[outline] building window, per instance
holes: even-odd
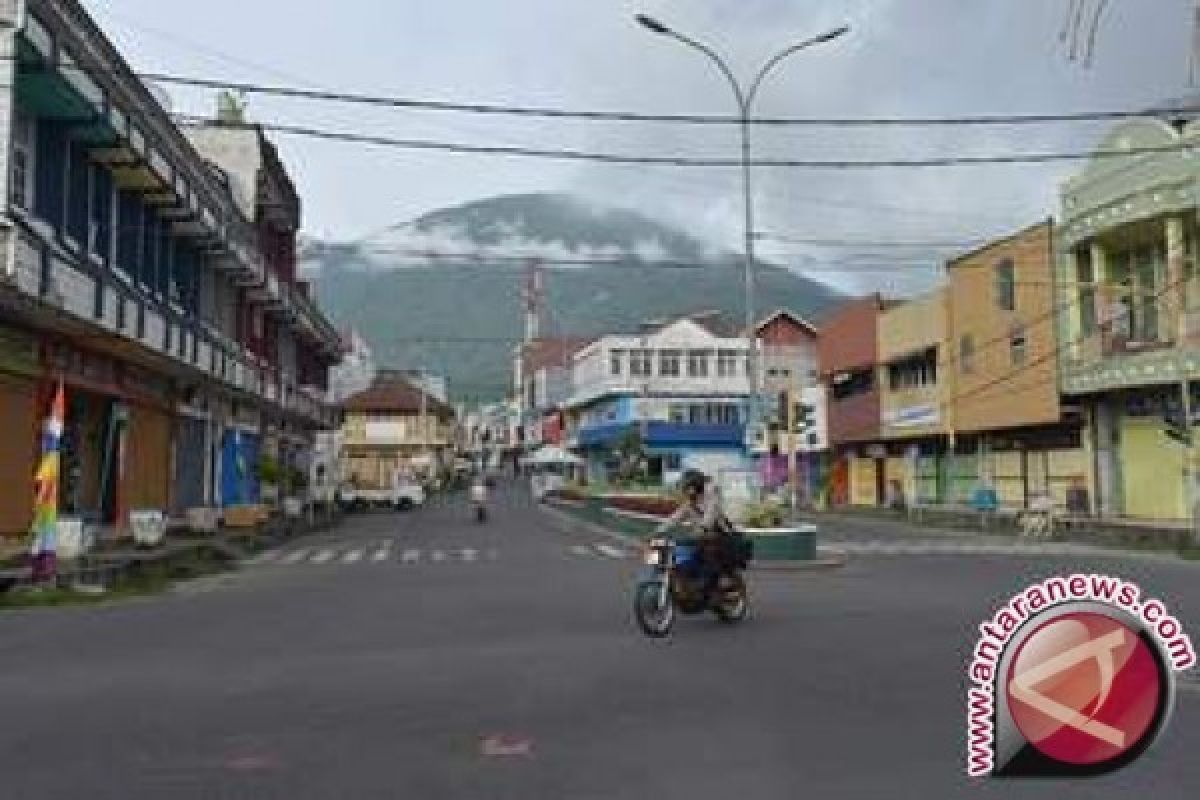
[[[688,354],[688,376],[694,378],[708,378],[710,351],[690,351]]]
[[[1002,310],[1012,311],[1016,310],[1015,281],[1015,267],[1012,259],[1004,259],[995,268],[995,284],[996,306]]]
[[[650,350],[635,350],[630,352],[630,375],[637,377],[649,377],[652,373],[652,355]]]
[[[738,373],[738,352],[731,350],[722,350],[718,352],[717,363],[717,371],[718,377],[735,377]]]
[[[833,376],[831,393],[834,400],[843,400],[869,392],[874,388],[875,382],[874,370],[869,368],[854,371],[837,373]]]
[[[1010,348],[1011,362],[1014,367],[1022,366],[1026,363],[1027,357],[1027,339],[1025,329],[1023,325],[1015,325],[1010,333]]]
[[[659,363],[659,373],[661,377],[679,377],[681,374],[681,366],[682,352],[678,350],[664,350],[660,352]]]
[[[678,453],[668,453],[664,459],[664,466],[667,471],[678,471],[682,469],[682,456]]]
[[[964,334],[960,339],[959,362],[961,371],[965,374],[974,373],[975,347],[974,337],[970,334]]]
[[[687,421],[688,411],[686,406],[672,404],[668,410],[668,419],[673,424],[683,424]]]
[[[618,377],[623,374],[624,351],[620,350],[614,350],[610,352],[610,372],[611,376]]]
[[[1091,258],[1090,250],[1083,250],[1076,253],[1076,280],[1078,284],[1078,298],[1081,328],[1080,333],[1084,336],[1091,336],[1097,330],[1097,312],[1096,308],[1097,296],[1094,280],[1094,268]]]
[[[13,204],[25,210],[30,210],[33,205],[36,137],[34,120],[19,114],[15,119],[13,129],[11,181],[10,193]]]
[[[893,390],[905,390],[921,388],[936,385],[937,381],[937,348],[930,348],[919,355],[888,364],[889,388]]]

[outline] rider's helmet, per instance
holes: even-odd
[[[689,469],[684,472],[679,485],[686,494],[701,494],[703,493],[708,480],[707,476],[701,471],[694,469]]]

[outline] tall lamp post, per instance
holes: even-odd
[[[756,74],[748,90],[744,90],[725,60],[712,48],[672,29],[656,19],[639,13],[635,18],[640,25],[653,33],[669,37],[702,53],[716,65],[731,87],[738,105],[741,137],[741,166],[743,179],[744,215],[745,326],[750,345],[747,369],[751,395],[750,412],[747,427],[749,431],[756,432],[759,426],[759,371],[757,337],[755,330],[755,240],[751,166],[751,146],[750,135],[752,107],[763,81],[779,64],[792,55],[815,45],[829,42],[849,32],[849,27],[844,25],[785,48],[766,61]]]

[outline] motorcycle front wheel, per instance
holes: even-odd
[[[650,581],[638,585],[635,595],[635,617],[643,633],[652,638],[661,638],[670,634],[675,618],[675,607],[669,595],[663,600],[662,584],[657,581]]]

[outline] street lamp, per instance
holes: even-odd
[[[724,59],[712,48],[672,29],[656,19],[639,13],[635,18],[640,25],[652,33],[669,37],[702,53],[714,63],[728,82],[738,103],[741,138],[741,165],[743,178],[744,218],[745,328],[750,341],[748,373],[751,394],[750,413],[747,426],[750,431],[756,430],[759,422],[758,414],[759,365],[755,330],[754,217],[751,175],[750,127],[752,106],[764,79],[783,61],[792,55],[814,45],[829,42],[849,32],[849,27],[844,25],[787,47],[766,61],[756,74],[748,90],[744,90]]]

